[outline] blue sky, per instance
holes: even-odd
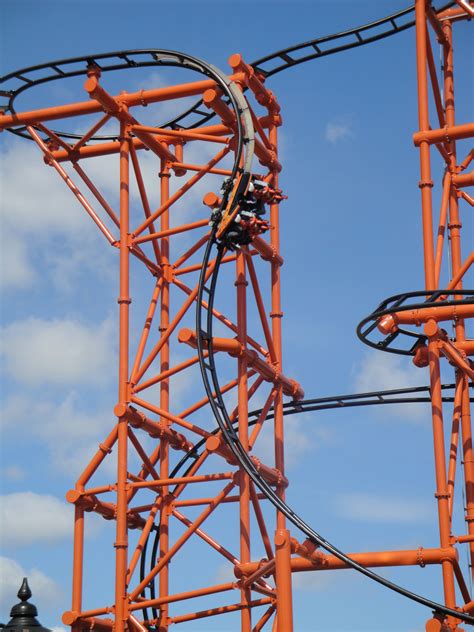
[[[355,327],[385,296],[423,288],[418,156],[410,137],[417,128],[414,30],[384,41],[297,67],[267,81],[281,104],[284,124],[280,132],[281,185],[288,198],[281,207],[284,354],[285,372],[302,383],[308,397],[427,384],[428,372],[414,368],[409,360],[371,351],[356,339]],[[63,499],[81,468],[113,423],[117,308],[116,252],[108,250],[88,218],[30,142],[3,133],[2,138],[2,338],[2,492],[5,510],[2,548],[1,620],[6,621],[23,573],[28,574],[43,626],[58,627],[62,610],[69,608],[72,510]],[[289,500],[319,532],[345,551],[434,547],[438,544],[429,410],[423,406],[325,412],[287,420]],[[406,6],[396,0],[207,2],[26,2],[2,2],[1,73],[50,60],[131,48],[169,48],[196,55],[227,71],[227,57],[239,51],[248,62],[282,47],[372,21]],[[431,613],[349,572],[299,574],[295,579],[295,630],[333,632],[356,630],[420,632]],[[113,583],[113,538],[111,524],[92,518],[87,536],[89,580],[85,593],[90,607],[109,602]],[[463,124],[473,113],[471,28],[464,22],[455,27],[457,121]],[[442,599],[439,568],[383,569],[383,575],[435,600]],[[111,89],[148,87],[184,80],[170,71],[148,71],[129,77],[109,78]],[[25,95],[24,108],[83,97],[81,81]],[[198,542],[190,547],[199,570],[210,583],[229,576],[227,568]],[[91,171],[113,205],[117,205],[114,162],[91,164]],[[133,326],[139,325],[151,285],[135,274]],[[174,384],[175,405],[181,410],[201,392],[198,380]],[[230,614],[181,629],[222,631],[238,629],[237,619]],[[208,528],[231,542],[236,528],[231,512],[223,511]],[[190,571],[189,558],[178,556],[173,566],[173,587],[183,590]],[[467,204],[461,205],[465,256],[472,243],[472,220]],[[206,216],[197,194],[182,210],[194,219]],[[440,162],[434,157],[435,200],[440,199]],[[232,298],[231,292],[222,289],[221,305]],[[113,480],[113,467],[108,466],[103,477]],[[460,153],[466,154],[470,146],[460,143]],[[452,381],[450,370],[444,370],[445,381]],[[179,347],[176,358],[188,357]],[[465,532],[461,520],[456,532]]]

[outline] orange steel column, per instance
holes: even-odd
[[[84,509],[76,504],[74,512],[74,542],[73,565],[72,600],[72,612],[79,613],[82,609],[83,571],[84,545]],[[79,632],[81,628],[76,622],[72,626],[72,632]]]
[[[161,258],[163,269],[163,274],[161,296],[161,315],[159,329],[161,335],[165,334],[169,325],[170,303],[170,285],[168,273],[170,269],[170,251],[169,236],[164,236],[160,241]],[[160,558],[168,552],[169,546],[169,486],[162,486],[161,493],[162,502],[160,512]],[[160,184],[160,206],[165,205],[169,198],[170,171],[166,161],[161,159]],[[169,443],[163,438],[160,443],[160,477],[167,479],[169,475]],[[170,411],[169,382],[169,377],[160,382],[160,409]],[[169,588],[169,565],[165,565],[159,575],[159,597],[167,597]],[[163,345],[160,354],[160,374],[169,369],[170,345],[169,340]],[[169,629],[167,621],[169,609],[168,604],[164,603],[161,608],[159,632],[165,632]],[[166,209],[161,216],[161,230],[166,232],[169,228],[169,209]],[[170,423],[167,418],[161,417],[160,421],[169,427]]]
[[[429,363],[434,451],[436,478],[436,493],[441,547],[450,547],[449,494],[447,480],[440,372],[440,358],[435,335],[439,332],[436,321],[429,321],[425,327],[425,332],[429,337],[428,351]],[[419,147],[420,153],[420,181],[422,212],[425,280],[425,290],[435,290],[435,269],[432,214],[432,187],[430,159],[430,145],[427,140],[422,140]],[[427,51],[427,40],[428,36],[426,6],[425,0],[416,0],[416,41],[418,88],[418,115],[420,133],[430,129],[428,104]],[[453,565],[449,560],[443,560],[442,566],[445,605],[453,608],[456,602]]]
[[[250,536],[250,483],[248,474],[241,467],[239,471],[240,511],[240,556],[241,562],[251,560]],[[238,339],[240,343],[246,347],[247,343],[247,286],[245,260],[245,254],[240,250],[237,251],[236,268],[237,308],[237,317]],[[249,448],[248,429],[248,391],[247,358],[245,354],[241,354],[238,358],[238,401],[239,439],[246,452]],[[241,632],[251,632],[251,610],[248,606],[251,600],[251,591],[247,588],[243,588],[241,592],[242,603],[245,607],[241,611]]]
[[[421,191],[423,234],[424,254],[425,288],[429,290],[435,290],[434,265],[433,228],[432,215],[432,191],[433,183],[431,179],[430,152],[430,143],[426,140],[422,140],[419,147],[420,153],[420,170],[421,178],[419,184]],[[427,40],[426,5],[425,0],[416,0],[416,39],[417,61],[418,91],[418,115],[420,131],[428,131],[430,127],[428,109],[427,49]]]
[[[463,387],[461,411],[461,428],[462,442],[466,499],[466,512],[465,519],[467,523],[469,536],[472,538],[469,544],[470,550],[470,556],[471,572],[474,577],[474,455],[472,443],[472,432],[469,390],[469,381],[466,375],[463,378]]]
[[[129,225],[129,165],[130,137],[128,127],[122,122],[120,128],[120,243],[119,247],[120,257],[119,322],[119,364],[118,405],[115,410],[118,417],[118,442],[116,529],[116,540],[114,544],[116,551],[115,608],[115,632],[124,632],[128,616],[127,585],[126,581],[128,550],[128,536],[127,513],[128,508],[127,483],[128,418],[126,412],[130,397],[129,370],[129,308],[131,301],[129,293],[129,248],[130,244]]]
[[[448,548],[450,544],[450,531],[449,494],[447,478],[442,407],[442,396],[440,374],[440,358],[436,339],[432,337],[428,345],[429,368],[430,376],[432,417],[434,445],[436,484],[436,495],[438,506],[438,516],[441,548]],[[454,573],[452,562],[446,559],[442,561],[442,568],[445,602],[447,606],[454,608],[456,601],[454,582]],[[434,321],[430,321],[425,328],[426,334],[437,333],[438,329]]]
[[[472,435],[469,395],[469,384],[467,379],[462,378],[462,402],[461,425],[462,447],[466,500],[466,518],[469,534],[474,536],[474,483]],[[445,38],[444,51],[444,91],[446,126],[455,126],[454,68],[452,29],[451,20],[446,20],[443,24],[443,31]],[[449,216],[448,227],[451,245],[451,260],[452,276],[454,279],[462,268],[461,233],[462,224],[459,212],[459,202],[456,189],[451,184],[449,202]],[[457,165],[456,142],[452,140],[449,144],[449,152],[450,162],[447,169],[452,177],[457,173]],[[455,324],[456,342],[465,341],[465,324],[464,319],[456,319]],[[474,541],[469,543],[470,551],[471,567],[474,568]],[[455,286],[457,290],[462,288],[462,280]]]
[[[285,632],[293,630],[293,614],[291,560],[291,545],[290,532],[286,527],[286,518],[281,512],[277,512],[276,521],[275,543],[277,602],[277,632]],[[282,318],[280,276],[280,262],[273,258],[271,263],[272,321],[272,335],[277,361],[277,370],[282,371]],[[275,467],[285,476],[284,451],[283,391],[280,385],[275,400],[274,438],[275,442]],[[271,244],[276,254],[280,252],[279,219],[279,204],[272,203],[270,207],[270,234]],[[276,114],[269,130],[269,139],[276,154],[278,138]],[[274,188],[278,189],[278,172],[275,168],[272,174],[272,183]],[[280,498],[285,499],[285,486],[281,484],[276,487]]]

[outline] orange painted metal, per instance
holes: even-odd
[[[201,268],[192,259],[208,241],[208,210],[218,208],[221,201],[215,190],[205,196],[203,218],[189,223],[176,210],[192,188],[210,173],[229,177],[231,171],[218,163],[235,150],[236,119],[213,80],[204,80],[130,94],[110,95],[101,87],[99,73],[91,71],[85,86],[89,101],[9,115],[0,114],[0,129],[25,124],[47,165],[54,168],[119,256],[119,343],[117,421],[66,497],[74,506],[74,546],[71,608],[62,619],[77,632],[93,627],[104,632],[144,631],[151,623],[161,632],[185,622],[238,612],[242,632],[272,629],[278,632],[293,631],[292,572],[346,569],[340,559],[317,550],[309,541],[302,544],[293,538],[284,515],[278,512],[269,520],[264,500],[219,434],[192,417],[208,405],[207,397],[177,409],[174,380],[191,375],[199,360],[195,354],[174,360],[174,354],[196,348],[196,334],[182,323],[194,309],[199,289],[181,281]],[[458,546],[466,546],[474,564],[474,462],[468,382],[474,375],[468,355],[474,354],[474,342],[466,336],[465,320],[474,316],[474,305],[437,306],[436,301],[421,308],[391,313],[377,324],[384,333],[396,332],[399,325],[423,326],[429,345],[417,350],[416,365],[429,368],[437,504],[440,539],[439,548],[349,554],[352,559],[368,567],[440,565],[445,604],[455,609],[457,583],[467,611],[472,611],[472,600],[458,560]],[[213,315],[229,333],[213,339],[213,348],[235,372],[220,390],[237,395],[236,407],[230,418],[238,423],[239,438],[245,451],[258,450],[262,427],[271,424],[275,463],[267,464],[250,456],[258,472],[284,501],[289,482],[285,472],[283,398],[302,399],[302,387],[283,372],[283,348],[279,199],[268,204],[271,230],[223,257],[223,265],[235,268],[235,297],[230,316],[214,307]],[[412,136],[419,151],[425,290],[458,291],[474,260],[474,253],[461,255],[462,206],[472,200],[461,188],[474,184],[472,173],[464,173],[474,156],[471,150],[461,164],[457,163],[457,140],[474,137],[474,123],[456,124],[454,102],[453,21],[467,16],[465,2],[437,17],[424,0],[416,0],[416,27],[419,130]],[[258,178],[279,193],[278,127],[282,124],[279,104],[262,77],[237,54],[229,59],[233,79],[247,93],[256,137],[256,155],[260,163]],[[115,524],[114,602],[90,610],[83,602],[84,586],[89,582],[84,535],[86,516],[92,511]],[[186,578],[181,578],[182,592],[170,592],[174,561],[195,537],[219,554],[235,572],[236,581],[186,590]],[[142,125],[135,116],[134,107],[197,95],[222,121],[191,130],[167,129]],[[86,169],[90,159],[116,154],[119,158],[120,209],[117,215]],[[132,255],[151,279],[149,302],[141,317],[142,328],[135,340],[130,329]],[[446,448],[440,365],[447,359],[456,371],[456,390],[448,454]],[[45,126],[48,121],[97,114],[82,137],[70,145]],[[460,460],[463,468],[467,534],[452,535],[456,473]],[[435,224],[433,212],[431,148],[436,147],[446,164],[439,218]],[[174,603],[226,593],[235,592],[238,602],[177,614],[173,610]],[[234,547],[223,546],[208,519],[223,507],[233,512],[235,529]],[[140,162],[145,148],[150,149],[159,178],[160,208],[151,208],[149,186]],[[144,577],[138,578],[138,565],[155,523],[160,529],[158,557]],[[190,451],[197,439],[206,445],[184,474],[172,476],[175,451]],[[114,447],[117,451],[117,472],[109,484],[91,482]],[[95,133],[111,120],[120,126],[119,141],[90,143]],[[442,46],[444,67],[441,87],[438,80],[430,38],[430,27]],[[252,396],[265,390],[263,409],[253,428],[249,428],[248,412]],[[139,217],[130,206],[130,173],[135,179],[143,214]],[[188,148],[195,143],[205,147],[210,160],[196,165]],[[67,169],[74,170],[101,209],[96,209],[72,180]],[[152,580],[159,590],[153,599],[141,596]],[[140,458],[138,472],[131,472],[130,449]],[[139,611],[156,607],[157,617],[144,620]],[[430,120],[430,88],[433,97],[438,127]],[[171,180],[193,172],[179,188],[170,186]],[[266,296],[259,275],[270,275],[270,290]],[[267,559],[256,559],[256,540],[262,543]],[[426,630],[442,629],[439,617],[428,621]],[[449,240],[449,279],[439,288],[446,274],[446,245]],[[250,304],[257,306],[256,324],[249,319]],[[438,324],[455,327],[450,339]],[[456,619],[446,618],[450,630],[459,630]],[[201,508],[192,520],[186,514],[187,508]],[[215,264],[213,260],[205,273],[209,279]],[[274,422],[265,421],[272,406]],[[189,235],[185,247],[178,239]]]
[[[456,550],[451,547],[435,549],[426,549],[421,547],[414,550],[391,551],[360,553],[348,553],[349,557],[367,567],[412,566],[421,566],[439,564],[444,560],[457,561]],[[300,557],[292,557],[291,566],[293,572],[333,570],[348,568],[347,564],[334,556],[318,552],[312,558]],[[269,564],[260,562],[249,564],[241,564],[235,567],[235,573],[238,578],[256,573],[261,568],[265,568],[267,572],[271,568]]]

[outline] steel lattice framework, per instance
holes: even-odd
[[[474,123],[455,124],[452,28],[456,22],[474,16],[473,5],[461,0],[435,10],[428,1],[418,0],[415,7],[366,26],[286,49],[249,65],[238,54],[230,57],[231,75],[187,54],[161,50],[128,51],[53,62],[6,75],[0,128],[35,141],[45,161],[62,178],[111,246],[117,249],[119,261],[119,356],[116,422],[66,497],[75,506],[72,604],[62,620],[74,630],[167,631],[171,625],[240,611],[242,632],[270,629],[286,632],[293,630],[291,577],[294,572],[350,568],[435,611],[426,626],[427,631],[460,630],[460,623],[474,624],[474,603],[458,561],[459,544],[469,547],[471,567],[474,559],[474,480],[469,388],[473,375],[474,341],[466,337],[466,320],[474,316],[474,291],[463,289],[462,279],[473,263],[474,253],[462,257],[460,204],[474,205],[465,188],[474,184],[474,172],[466,173],[474,152],[458,159],[455,141],[474,137]],[[278,129],[281,125],[280,106],[265,82],[269,76],[294,65],[375,41],[412,27],[416,18],[419,130],[413,137],[419,150],[425,289],[385,299],[357,328],[360,340],[383,351],[411,356],[415,365],[429,369],[429,387],[304,400],[303,388],[283,369],[280,270],[279,204],[284,197],[279,187]],[[284,416],[312,410],[431,401],[440,541],[439,548],[345,554],[326,540],[288,506],[285,499]],[[83,586],[86,581],[84,523],[91,511],[115,523],[115,601],[92,610],[82,601]],[[171,562],[196,537],[218,553],[234,570],[235,581],[189,589],[183,577],[180,592],[170,590]],[[182,67],[202,75],[197,81],[111,96],[100,81],[106,71],[149,66]],[[27,112],[16,112],[16,96],[40,84],[87,74],[84,86],[89,100]],[[440,565],[445,603],[437,604],[389,581],[372,571],[372,567]],[[119,211],[114,209],[87,172],[88,161],[99,156],[119,156]],[[138,120],[140,107],[195,96],[198,103],[163,126],[143,125]],[[203,397],[184,410],[175,409],[172,380],[199,370],[204,381]],[[209,178],[211,190],[205,197],[206,217],[189,223],[173,212],[198,182]],[[137,343],[130,326],[131,299],[138,269],[148,279],[150,297]],[[456,464],[461,459],[465,481],[467,535],[452,534]],[[433,217],[431,151],[438,151],[445,163],[442,200],[437,226]],[[153,155],[160,182],[160,207],[153,209],[143,167],[144,150]],[[175,614],[173,603],[232,593],[227,604]],[[275,461],[266,464],[256,457],[262,429],[271,427]],[[93,484],[113,448],[117,451],[117,477],[106,485]],[[231,510],[236,528],[232,537],[216,537],[214,517]],[[438,79],[432,52],[430,29],[440,44],[444,55],[443,76]],[[233,304],[217,309],[217,295],[231,280],[235,285]],[[443,414],[443,402],[452,402],[454,411],[447,453]],[[442,257],[449,257],[452,273],[448,286],[439,287]],[[454,370],[453,384],[441,384],[440,362],[447,360]],[[88,131],[80,135],[71,131],[75,117],[89,117]],[[211,158],[197,165],[189,161],[192,146]],[[139,190],[140,212],[129,202],[132,179]],[[435,104],[437,124],[429,116],[429,89]],[[140,458],[140,470],[130,472],[131,452]],[[219,423],[215,430],[203,421],[205,410]],[[102,128],[114,121],[118,132],[104,135]],[[265,404],[255,411],[251,399],[257,394]],[[215,175],[223,182],[220,192],[214,189]],[[69,129],[51,129],[58,120]],[[265,293],[263,278],[269,279],[269,292]],[[171,180],[181,184],[172,194]],[[446,255],[446,233],[452,246]],[[196,325],[186,327],[191,313]],[[444,329],[453,324],[453,337]]]

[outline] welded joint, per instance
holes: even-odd
[[[306,539],[302,544],[295,538],[291,537],[290,540],[291,552],[310,561],[319,567],[327,565],[327,555],[318,550],[318,545],[309,539]]]
[[[417,550],[417,564],[422,568],[424,568],[426,565],[425,561],[423,559],[423,554],[422,556],[423,548],[421,545]]]
[[[434,186],[434,182],[431,180],[420,180],[418,184],[418,186],[420,189],[427,188],[433,188]]]
[[[111,448],[106,445],[102,443],[101,442],[98,446],[99,449],[105,454],[111,454],[112,452],[112,448]]]
[[[72,489],[67,492],[66,499],[69,503],[73,504],[87,512],[93,512],[98,514],[107,520],[115,520],[117,515],[116,505],[113,503],[107,503],[99,500],[94,494],[90,494]],[[145,523],[144,519],[139,515],[127,512],[127,524],[129,529],[142,529]],[[116,489],[116,486],[110,486],[114,488],[109,491]]]

